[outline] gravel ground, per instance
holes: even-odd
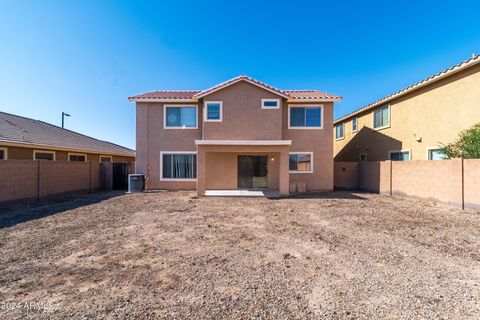
[[[192,192],[160,192],[139,194],[100,194],[40,205],[23,205],[0,212],[0,318],[119,319],[129,318],[258,319],[480,319],[480,214],[416,200],[408,200],[370,194],[338,192],[278,200],[237,198],[195,198]]]

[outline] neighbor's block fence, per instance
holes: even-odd
[[[469,209],[480,209],[480,159],[452,159],[439,161],[386,161],[357,163],[359,162],[336,162],[334,168],[335,188],[350,190],[356,189],[385,194],[412,197],[431,200]]]
[[[91,192],[100,190],[101,178],[101,164],[96,162],[77,162],[57,161],[35,160],[2,160],[0,163],[0,202],[24,199],[30,199],[39,200],[63,193],[74,192]]]

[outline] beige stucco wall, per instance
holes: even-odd
[[[277,95],[246,82],[242,81],[204,97],[201,105],[203,109],[205,101],[223,101],[223,118],[222,122],[204,122],[203,126],[204,130],[203,139],[210,140],[277,140],[282,138],[282,108],[278,109],[261,109],[261,99],[280,99],[282,104],[282,99]]]
[[[480,65],[478,65],[441,80],[388,103],[391,107],[391,120],[389,128],[378,130],[373,129],[373,109],[358,116],[358,132],[352,133],[352,127],[351,118],[345,120],[345,138],[334,143],[334,149],[335,161],[358,161],[360,153],[367,153],[369,161],[388,160],[388,150],[411,150],[411,160],[427,160],[427,148],[436,147],[441,143],[448,143],[453,141],[457,138],[460,131],[468,128],[480,121]],[[421,142],[417,141],[421,137]]]
[[[313,173],[302,173],[290,174],[290,183],[305,182],[308,190],[318,190],[320,191],[333,190],[333,122],[333,102],[327,102],[325,103],[311,103],[302,105],[323,105],[323,129],[288,129],[288,108],[284,108],[283,113],[283,139],[288,140],[292,140],[292,144],[290,148],[290,152],[313,152]]]

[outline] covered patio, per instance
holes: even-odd
[[[197,152],[197,183],[196,187],[198,196],[213,195],[218,195],[218,191],[223,191],[224,196],[234,190],[242,191],[275,192],[281,195],[289,195],[289,153],[291,140],[196,140]],[[247,167],[253,161],[256,167]]]

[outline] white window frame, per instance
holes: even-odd
[[[8,160],[8,148],[4,147],[0,147],[0,150],[4,151],[4,157],[5,158],[1,159],[0,160]]]
[[[386,105],[379,108],[376,108],[372,113],[372,128],[375,130],[380,130],[388,128],[392,127],[391,126],[391,107],[390,105]],[[388,110],[388,125],[376,128],[375,127],[375,112],[376,112],[385,108],[389,109]]]
[[[53,154],[53,160],[51,161],[56,161],[56,152],[54,151],[37,150],[33,150],[33,160],[37,160],[36,158],[36,154],[38,153],[42,153]],[[41,160],[40,158],[39,160]]]
[[[354,117],[352,120],[352,133],[354,133],[358,131],[358,117]],[[353,123],[354,119],[356,122],[356,127],[357,128],[353,129]]]
[[[110,158],[110,162],[113,162],[113,156],[109,155],[101,155],[99,156],[99,160],[100,164],[102,162],[101,159],[104,158]]]
[[[368,162],[368,154],[366,153],[360,153],[359,156],[359,162]],[[363,154],[365,157],[365,161],[362,161],[361,158]]]
[[[221,101],[205,101],[204,104],[204,122],[222,122],[223,120],[223,102]],[[208,119],[208,110],[207,105],[209,104],[219,104],[220,106],[219,110],[220,114],[220,118],[218,119]]]
[[[324,119],[324,108],[323,104],[315,104],[295,105],[289,104],[288,107],[288,129],[297,129],[304,130],[302,129],[311,130],[318,130],[323,129]],[[290,124],[290,112],[291,108],[306,108],[309,107],[316,107],[314,108],[320,107],[321,111],[321,118],[320,116],[321,125],[318,127],[295,126],[293,128]]]
[[[438,150],[443,148],[440,147],[428,147],[426,150],[426,159],[428,160],[435,161],[429,158],[429,154],[431,150]]]
[[[70,158],[71,155],[80,156],[85,156],[85,161],[84,161],[82,162],[87,162],[88,161],[87,156],[87,154],[83,153],[68,153],[67,158],[70,163],[70,161],[73,162],[81,162],[83,161],[71,161]]]
[[[298,170],[289,170],[289,173],[293,174],[302,173],[313,173],[314,171],[314,157],[313,152],[289,152],[289,156],[291,155],[308,154],[310,155],[310,159],[311,163],[310,170],[306,171]]]
[[[411,161],[412,159],[411,149],[403,149],[401,150],[389,150],[388,153],[388,160],[391,160],[391,154],[394,153],[401,153],[408,152],[409,156],[409,160],[406,161]]]
[[[271,110],[280,109],[280,99],[261,99],[261,109]],[[277,107],[268,107],[264,106],[265,101],[266,102],[277,102]]]
[[[163,108],[163,128],[166,129],[198,129],[198,105],[193,104],[189,105],[185,105],[166,104]],[[196,111],[195,123],[195,127],[188,127],[184,126],[170,127],[167,126],[167,119],[166,114],[167,112],[167,108],[176,108],[178,107],[182,108],[183,107],[187,107],[191,108],[194,107]]]
[[[197,176],[198,178],[198,156],[196,151],[160,151],[160,171],[159,173],[160,181],[171,181],[188,182],[192,182],[197,181],[197,178],[191,179],[187,179],[169,178],[163,178],[163,155],[166,154],[173,154],[171,155],[180,154],[188,154],[197,155],[197,162],[196,166],[197,170]]]
[[[343,140],[345,137],[345,123],[343,122],[334,126],[335,134],[335,139],[336,141]],[[336,134],[337,126],[339,126],[339,125],[343,126],[343,134],[342,136],[337,138]]]

